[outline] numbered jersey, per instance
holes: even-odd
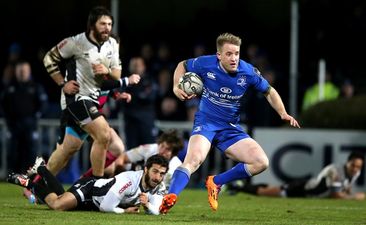
[[[59,52],[62,58],[67,59],[66,70],[66,80],[76,80],[80,86],[79,92],[74,96],[66,96],[62,92],[61,101],[61,105],[62,109],[65,109],[67,105],[74,101],[83,99],[92,101],[98,104],[98,98],[100,94],[100,87],[101,83],[104,78],[101,76],[97,76],[93,73],[92,64],[104,64],[107,68],[114,69],[121,69],[121,63],[119,57],[119,50],[117,41],[110,36],[109,40],[100,45],[90,40],[86,33],[82,33],[75,36],[69,37],[60,42],[57,46]]]

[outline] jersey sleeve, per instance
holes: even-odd
[[[182,163],[182,161],[176,156],[174,156],[169,162],[169,169],[167,173],[165,175],[164,179],[164,183],[167,189],[169,189],[171,181],[173,174],[177,167],[179,167]]]
[[[127,151],[126,153],[128,158],[131,163],[135,163],[140,161],[143,160],[145,161],[147,158],[151,156],[151,152],[152,146],[151,144],[144,144],[146,145],[141,145],[137,147]]]
[[[159,215],[159,208],[162,202],[163,198],[163,197],[166,193],[166,188],[163,182],[159,186],[159,188],[154,194],[148,193],[148,199],[149,203],[148,208],[145,208],[145,212],[148,214],[157,215]]]
[[[66,38],[59,43],[57,44],[57,48],[62,58],[67,59],[65,58],[70,58],[75,55],[76,44],[74,39],[71,37],[67,37],[69,38]]]
[[[342,181],[336,166],[332,165],[329,165],[323,169],[325,174],[326,174],[328,184],[327,182],[328,187],[329,186],[331,194],[332,193],[342,192]]]
[[[118,206],[125,195],[127,195],[130,193],[133,186],[131,180],[124,176],[122,176],[118,178],[115,184],[111,187],[101,202],[99,207],[100,211],[107,212],[120,213],[124,213],[124,209],[123,209],[119,207]]]
[[[121,70],[122,69],[121,62],[119,55],[119,46],[117,42],[115,40],[113,44],[112,47],[113,45],[113,50],[112,59],[111,61],[110,68],[117,69]]]
[[[262,76],[260,72],[257,68],[252,66],[253,65],[248,64],[248,70],[247,70],[249,74],[248,79],[249,77],[248,81],[255,89],[256,90],[260,92],[265,93],[269,90],[270,86],[267,80]]]
[[[159,208],[161,204],[163,199],[163,195],[157,194],[150,195],[150,193],[148,197],[149,199],[149,204],[147,209],[145,209],[147,214],[158,215],[159,215]]]
[[[196,57],[198,58],[193,58],[186,60],[186,70],[190,72],[193,72],[200,76],[203,72],[202,61],[201,63],[202,59],[201,57]]]

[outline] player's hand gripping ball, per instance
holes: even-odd
[[[190,95],[194,94],[197,95],[201,95],[203,90],[203,84],[201,78],[195,73],[191,72],[187,72],[180,78],[178,87],[182,90],[187,94]]]

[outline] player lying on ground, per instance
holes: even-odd
[[[159,155],[153,155],[147,161],[143,170],[123,172],[112,178],[104,179],[102,178],[98,179],[91,177],[81,178],[76,182],[65,192],[62,186],[54,176],[48,171],[42,158],[37,158],[36,162],[31,170],[41,175],[44,182],[32,183],[27,175],[19,174],[9,174],[8,178],[8,182],[32,189],[34,193],[52,209],[64,211],[71,210],[98,210],[103,212],[124,213],[138,213],[141,205],[146,213],[157,215],[159,214],[159,207],[166,189],[162,182],[168,169],[168,161],[163,157]],[[58,196],[59,191],[63,193]]]
[[[331,164],[327,166],[315,177],[308,179],[295,180],[280,186],[270,186],[266,184],[260,184],[254,185],[250,184],[246,184],[241,188],[233,186],[229,189],[236,191],[242,191],[248,193],[262,196],[281,197],[324,197],[340,199],[348,199],[365,200],[365,192],[352,192],[352,188],[359,177],[364,164],[364,154],[357,152],[352,152],[348,157],[347,163],[341,165],[335,164]]]

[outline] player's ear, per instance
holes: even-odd
[[[220,52],[216,52],[217,57],[220,61],[221,58],[221,56]]]

